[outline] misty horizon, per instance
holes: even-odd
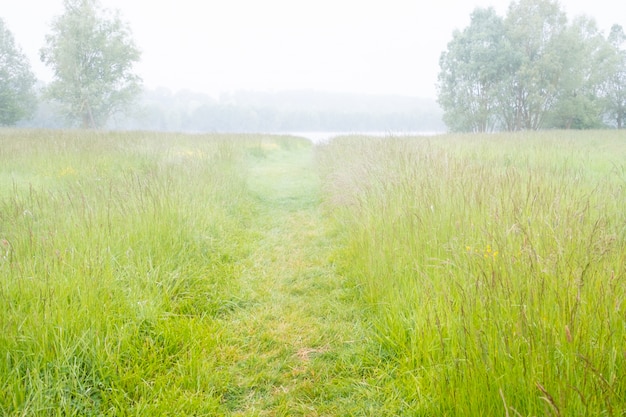
[[[479,0],[468,2],[447,0],[426,6],[410,0],[394,0],[386,3],[345,1],[339,3],[326,0],[310,4],[296,4],[283,0],[273,0],[260,4],[246,0],[200,6],[191,0],[163,1],[146,3],[142,1],[100,0],[103,8],[120,11],[123,20],[128,24],[143,56],[136,69],[146,89],[167,88],[174,92],[187,90],[204,93],[216,98],[225,93],[247,92],[316,91],[435,98],[439,57],[451,39],[453,31],[465,27],[474,8],[493,6],[500,15],[505,14],[510,0]],[[38,79],[46,83],[51,81],[52,73],[39,61],[39,50],[44,44],[52,20],[63,12],[62,0],[52,0],[42,3],[37,0],[24,0],[3,6],[2,17],[29,60]],[[583,13],[597,20],[600,29],[606,32],[612,24],[626,25],[626,20],[615,13],[615,2],[599,0],[592,4],[579,0],[560,1],[570,20]]]

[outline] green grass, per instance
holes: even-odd
[[[12,130],[0,132],[0,310],[0,415],[75,415],[351,415],[365,404],[375,408],[381,401],[366,388],[362,356],[368,347],[359,325],[360,311],[329,260],[335,244],[319,208],[319,183],[310,142],[298,138],[249,136],[195,136],[134,133],[129,134]]]
[[[626,297],[626,135],[620,132],[562,132],[396,139],[341,138],[317,147],[302,139],[283,136],[0,130],[0,415],[74,416],[215,415],[252,416],[626,415],[626,329],[623,301]]]
[[[215,324],[219,316],[233,309],[239,301],[240,259],[245,257],[253,238],[247,229],[252,217],[245,179],[235,158],[238,138],[175,137],[149,134],[122,135],[69,132],[8,132],[2,134],[0,233],[3,252],[0,262],[0,308],[3,312],[1,321],[0,408],[2,415],[137,415],[210,413],[221,408],[219,395],[213,391],[215,360],[204,355],[218,344],[220,326]]]
[[[319,150],[328,206],[346,243],[339,255],[341,270],[359,289],[371,317],[372,337],[379,342],[381,354],[391,371],[383,389],[393,396],[399,391],[407,403],[409,415],[624,415],[626,411],[626,327],[623,301],[626,295],[626,135],[621,132],[547,132],[530,134],[380,140],[357,138],[339,139]]]

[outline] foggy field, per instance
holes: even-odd
[[[308,416],[365,415],[486,415],[515,416],[626,415],[626,133],[617,131],[549,131],[534,133],[387,138],[343,137],[318,145],[297,137],[249,135],[195,135],[66,131],[0,130],[0,414],[9,416],[160,415]]]

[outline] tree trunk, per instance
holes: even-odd
[[[91,107],[89,103],[85,103],[85,105],[86,111],[83,111],[82,120],[82,128],[85,129],[95,129],[96,127],[92,112]]]

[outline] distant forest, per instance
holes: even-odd
[[[404,131],[441,132],[446,130],[442,117],[443,113],[436,100],[392,95],[372,95],[307,91],[261,92],[239,92],[223,94],[218,99],[205,94],[184,90],[175,93],[164,87],[152,90],[145,90],[140,97],[135,108],[127,113],[114,115],[105,127],[113,129],[201,132],[278,132],[311,131]],[[34,127],[65,127],[66,122],[53,107],[51,103],[42,102],[32,120],[19,123],[23,126]]]

